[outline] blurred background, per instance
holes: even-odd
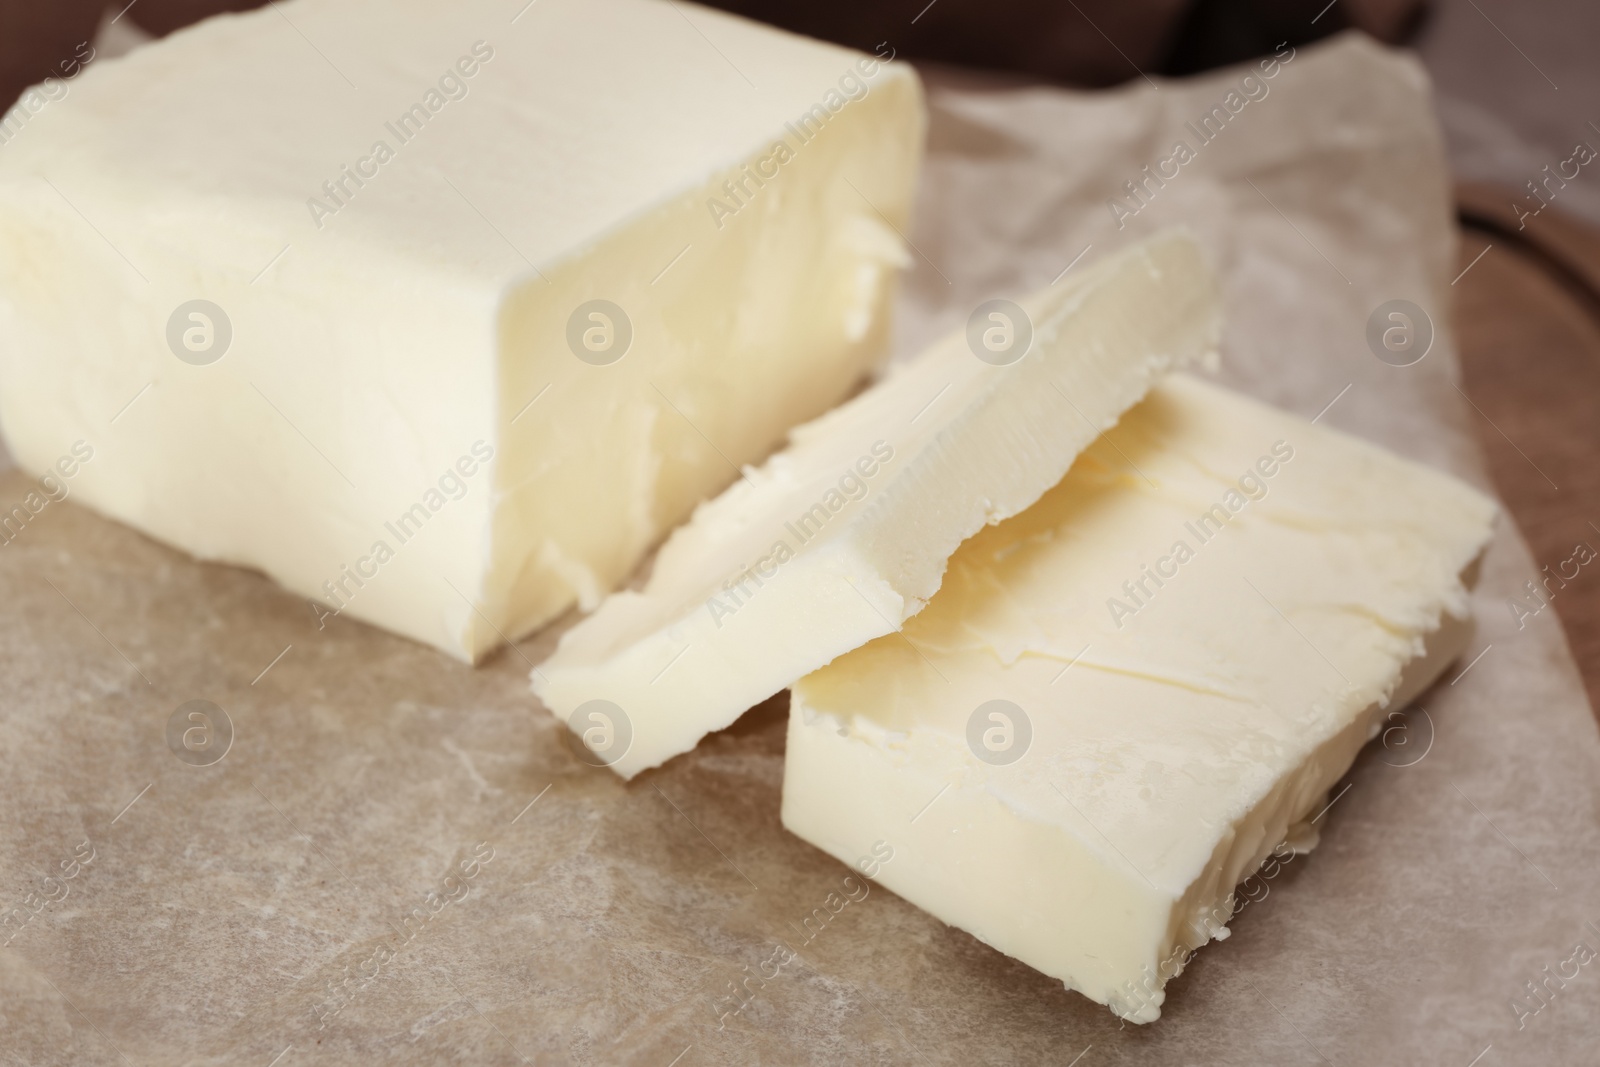
[[[1581,541],[1600,551],[1600,163],[1582,168],[1575,178],[1547,183],[1543,208],[1531,189],[1583,145],[1600,152],[1600,5],[1590,0],[1019,0],[787,0],[712,0],[714,6],[871,52],[885,41],[900,57],[1003,73],[1018,80],[1100,89],[1143,77],[1181,76],[1267,54],[1284,42],[1300,47],[1337,32],[1360,32],[1415,53],[1434,81],[1462,226],[1456,316],[1466,394],[1495,482],[1541,565],[1566,560]],[[9,107],[26,87],[50,76],[71,76],[88,55],[114,55],[215,13],[262,6],[253,0],[121,0],[109,8],[94,0],[0,0],[0,107]],[[1600,706],[1600,580],[1587,572],[1554,600],[1594,706]]]

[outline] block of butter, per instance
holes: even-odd
[[[1173,375],[1081,457],[1066,478],[1026,512],[971,539],[953,558],[941,590],[898,636],[872,641],[793,686],[781,817],[787,828],[848,864],[878,840],[896,851],[880,880],[908,900],[1138,1023],[1157,1019],[1165,985],[1196,947],[1227,934],[1235,886],[1281,844],[1309,849],[1327,793],[1391,711],[1404,706],[1460,652],[1469,633],[1465,580],[1490,535],[1494,505],[1459,481],[1184,375]]]
[[[891,278],[900,265],[925,125],[919,81],[904,64],[807,40],[687,3],[661,0],[283,0],[247,14],[219,16],[117,59],[104,59],[0,125],[0,421],[19,463],[37,474],[83,441],[95,450],[74,481],[75,498],[200,557],[256,567],[314,601],[317,620],[345,612],[472,660],[580,602],[592,607],[671,527],[781,441],[786,429],[835,405],[884,357]]]
[[[1210,356],[1217,339],[1219,312],[1215,282],[1191,236],[1173,231],[1107,259],[1075,279],[1016,304],[996,300],[978,307],[968,327],[929,349],[850,402],[793,432],[788,448],[708,502],[660,550],[645,588],[618,592],[565,635],[554,655],[533,671],[533,687],[548,708],[584,737],[595,760],[628,777],[680,753],[800,677],[869,640],[898,630],[937,590],[948,558],[964,538],[1027,507],[1066,473],[1076,455],[1171,368]]]

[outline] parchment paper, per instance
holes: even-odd
[[[785,695],[631,785],[579,763],[527,690],[527,672],[555,637],[548,632],[472,671],[426,648],[343,619],[320,631],[305,604],[252,573],[194,562],[68,502],[50,505],[1,553],[0,904],[31,916],[0,935],[0,1052],[21,1064],[523,1063],[676,1065],[769,1063],[1076,1064],[1592,1064],[1600,1037],[1600,963],[1570,964],[1576,942],[1599,947],[1600,743],[1553,611],[1515,627],[1505,599],[1539,570],[1507,521],[1484,562],[1475,646],[1387,746],[1369,746],[1326,814],[1320,849],[1287,865],[1170,989],[1162,1020],[1140,1029],[879,889],[847,907],[723,1029],[715,1006],[848,872],[779,826]],[[898,326],[901,352],[963,321],[978,301],[1048,283],[1070,265],[1180,220],[1199,230],[1227,278],[1226,381],[1287,408],[1341,426],[1485,485],[1449,332],[1454,240],[1439,138],[1417,64],[1350,37],[1294,57],[1119,231],[1105,202],[1157,160],[1240,81],[1244,71],[1089,96],[931,73],[931,149]],[[1364,340],[1369,312],[1397,297],[1423,305],[1438,334],[1425,360],[1405,369],[1378,362]],[[175,708],[197,698],[222,706],[235,729],[227,756],[208,767],[181,763],[165,739]],[[1511,1004],[1546,967],[1578,971],[1519,1019]],[[29,488],[14,470],[0,481],[7,507]]]

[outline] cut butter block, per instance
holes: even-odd
[[[1077,454],[1171,368],[1212,354],[1219,316],[1215,282],[1191,236],[1175,230],[1104,261],[1069,284],[1047,289],[1008,310],[979,307],[978,329],[951,335],[843,406],[793,432],[789,446],[700,508],[662,547],[643,590],[618,592],[562,637],[556,652],[533,672],[533,688],[547,707],[585,737],[596,759],[627,778],[682,752],[803,675],[874,638],[896,631],[934,595],[949,556],[966,537],[1025,508],[1062,477]]]
[[[911,69],[692,5],[651,0],[451,0],[284,0],[248,14],[221,16],[27,93],[0,129],[0,425],[23,467],[44,473],[82,441],[94,454],[70,479],[74,498],[201,557],[259,568],[328,611],[354,615],[471,660],[581,601],[591,607],[699,502],[780,443],[787,429],[837,404],[885,355],[888,301],[911,206],[925,123],[919,82]]]
[[[788,829],[848,864],[880,840],[896,850],[879,879],[906,899],[1137,1022],[1157,1019],[1165,985],[1196,947],[1227,934],[1235,886],[1284,841],[1301,851],[1316,843],[1311,818],[1390,711],[1406,705],[1462,650],[1470,629],[1464,578],[1490,536],[1494,505],[1457,480],[1186,376],[1173,375],[1082,456],[1062,482],[1025,513],[979,534],[955,553],[941,591],[902,631],[864,646],[793,685],[781,818]]]

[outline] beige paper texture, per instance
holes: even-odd
[[[527,673],[554,637],[546,633],[472,671],[431,650],[342,619],[319,631],[308,607],[255,574],[197,563],[69,503],[52,503],[0,552],[4,696],[0,704],[0,905],[11,910],[0,953],[0,1061],[23,1064],[746,1064],[1572,1064],[1592,1062],[1600,1035],[1600,962],[1573,963],[1576,942],[1599,950],[1600,743],[1553,611],[1516,628],[1505,599],[1539,569],[1505,520],[1483,568],[1473,667],[1425,696],[1407,734],[1366,750],[1327,816],[1320,849],[1289,864],[1173,985],[1161,1021],[1139,1029],[878,888],[845,906],[808,942],[797,925],[843,886],[846,869],[782,830],[778,818],[786,696],[778,697],[687,755],[628,784],[579,762],[528,692]],[[1350,37],[1289,59],[1273,78],[1240,88],[1244,70],[1090,96],[931,74],[931,149],[898,328],[901,352],[961,323],[980,299],[1023,292],[1162,226],[1186,221],[1200,233],[1227,280],[1226,382],[1291,410],[1323,419],[1485,485],[1448,326],[1455,242],[1438,134],[1417,64]],[[1407,369],[1379,363],[1364,341],[1368,313],[1391,298],[1427,308],[1438,332],[1429,356]],[[1230,117],[1120,230],[1106,201],[1172,149],[1215,104]],[[222,706],[235,732],[224,759],[203,767],[180,762],[165,739],[174,711],[191,699]],[[742,1013],[718,1021],[732,984],[761,974]],[[29,486],[15,471],[0,478],[0,503],[18,501]],[[1519,1015],[1511,1005],[1535,979],[1548,991]],[[777,974],[768,962],[780,940],[800,950]]]

